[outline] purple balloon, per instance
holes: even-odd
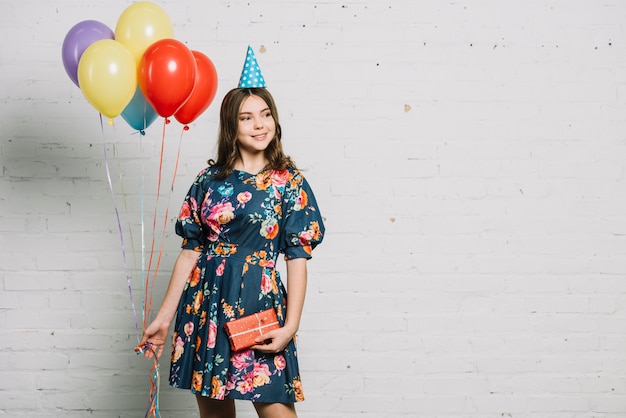
[[[96,41],[104,39],[114,39],[114,32],[103,23],[93,20],[87,20],[78,23],[71,28],[65,37],[62,48],[62,59],[66,72],[72,81],[79,87],[78,76],[77,72],[80,59],[85,50]]]

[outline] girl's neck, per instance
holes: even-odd
[[[235,163],[234,166],[235,169],[246,172],[252,174],[256,174],[260,172],[267,166],[268,162],[264,155],[260,154],[261,155],[255,156],[242,155]]]

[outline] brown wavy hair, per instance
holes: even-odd
[[[277,110],[274,99],[268,90],[264,88],[236,88],[229,91],[225,96],[222,102],[220,112],[220,122],[218,136],[217,158],[208,160],[209,166],[219,168],[215,178],[223,179],[229,176],[232,171],[236,162],[241,157],[237,141],[237,135],[239,120],[239,114],[243,101],[251,96],[257,96],[265,101],[275,122],[276,128],[275,136],[265,150],[265,157],[269,161],[265,169],[283,170],[287,168],[296,168],[295,164],[291,158],[284,154],[281,141],[282,133]]]

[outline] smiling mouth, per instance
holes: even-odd
[[[265,132],[264,134],[254,135],[253,134],[252,138],[259,141],[266,139],[267,135]]]

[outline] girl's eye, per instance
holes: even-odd
[[[246,116],[242,117],[241,116],[240,121],[246,121],[250,119],[250,117]]]
[[[264,117],[268,118],[266,117],[271,117],[271,113],[269,112],[267,112],[264,116]]]

